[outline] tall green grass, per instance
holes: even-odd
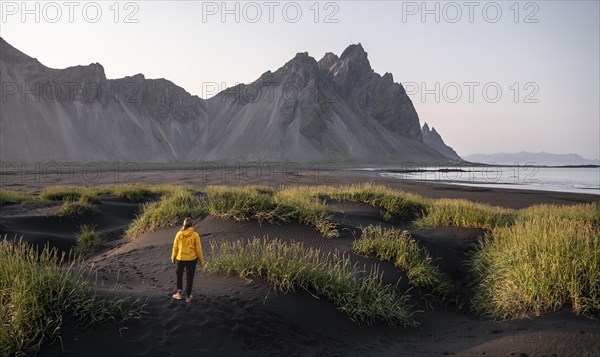
[[[546,207],[537,207],[530,210],[512,226],[496,228],[481,244],[471,261],[472,269],[477,279],[476,295],[473,301],[473,306],[476,311],[498,319],[535,316],[565,308],[571,309],[575,314],[594,314],[600,312],[600,230],[598,226],[586,220],[596,215],[595,211],[571,216],[573,212],[588,211],[585,207],[570,208]]]
[[[305,187],[296,186],[283,188],[276,192],[274,199],[275,204],[279,207],[279,211],[286,212],[287,215],[297,219],[302,223],[313,226],[326,238],[334,238],[339,236],[336,224],[331,221],[332,213],[327,207],[324,201],[317,196],[308,194]]]
[[[105,194],[111,194],[120,197],[122,197],[133,203],[140,203],[144,201],[153,195],[164,192],[160,187],[144,185],[139,183],[137,184],[124,184],[107,186],[100,189],[99,192]]]
[[[94,197],[85,195],[78,198],[80,199],[74,200],[66,199],[58,208],[55,213],[55,215],[63,217],[82,217],[86,215],[92,214],[96,214],[100,213],[100,209],[96,205],[100,200]]]
[[[118,184],[110,185],[88,186],[63,185],[49,186],[43,189],[40,195],[40,199],[48,201],[63,201],[68,200],[75,201],[83,197],[88,197],[92,199],[97,199],[96,196],[101,195],[113,195],[124,198],[133,203],[139,203],[155,195],[163,194],[171,191],[180,186],[170,185],[147,185],[139,183],[133,184]]]
[[[235,187],[223,186],[209,186],[205,188],[208,199],[209,215],[226,219],[233,219],[239,221],[253,219],[272,221],[277,218],[284,221],[290,218],[287,212],[279,211],[279,218],[276,213],[277,206],[274,201],[273,197],[275,192],[272,188],[260,186],[252,186]]]
[[[25,203],[30,203],[35,202],[36,198],[32,195],[25,193],[20,192],[11,190],[0,189],[0,207],[12,204]]]
[[[583,224],[590,224],[597,227],[600,227],[600,201],[586,204],[568,205],[560,205],[546,204],[536,205],[520,210],[518,216],[519,219],[532,219],[536,218],[543,219],[547,219],[566,220]]]
[[[205,190],[208,196],[209,214],[213,216],[238,220],[256,219],[260,221],[279,222],[285,222],[295,219],[302,223],[313,226],[327,238],[331,238],[339,236],[336,226],[330,220],[331,214],[324,202],[314,195],[307,194],[305,187],[289,187],[276,190],[268,187],[258,186],[232,187],[220,186],[208,186]]]
[[[94,293],[90,288],[85,277],[90,271],[75,269],[75,261],[67,263],[64,255],[59,254],[56,249],[45,248],[40,251],[25,243],[5,241],[0,241],[0,356],[13,356],[22,352],[35,354],[44,342],[51,340],[58,335],[64,319],[71,318],[88,325],[97,325],[109,320],[134,318],[140,316],[140,306],[126,299],[114,298],[104,298]]]
[[[208,268],[211,273],[235,273],[247,278],[265,278],[277,289],[284,292],[304,289],[325,297],[337,305],[338,309],[347,313],[353,321],[369,323],[378,320],[385,321],[392,325],[398,325],[406,327],[415,325],[406,302],[408,296],[399,294],[394,287],[382,284],[382,276],[376,269],[367,274],[356,266],[351,264],[347,256],[340,256],[333,254],[324,255],[318,249],[306,248],[300,243],[285,243],[278,240],[260,239],[255,238],[246,242],[242,241],[216,243],[214,240],[210,242],[212,252]]]
[[[58,185],[56,186],[49,186],[43,189],[40,194],[40,199],[47,201],[67,201],[65,200],[75,201],[79,200],[83,196],[96,196],[95,190],[91,187],[67,185]]]
[[[76,238],[76,251],[78,254],[85,255],[97,252],[101,249],[103,245],[103,241],[101,237],[95,231],[94,226],[82,225],[78,234]]]
[[[401,231],[394,229],[385,229],[380,226],[375,226],[371,225],[362,229],[361,237],[353,242],[353,250],[360,254],[375,256],[379,259],[391,262],[395,265],[405,270],[409,280],[410,284],[417,287],[430,289],[434,295],[446,300],[452,297],[454,288],[450,277],[444,273],[434,264],[433,260],[426,249],[419,246],[417,242],[411,237],[408,231]]]
[[[284,188],[277,191],[269,187],[257,186],[232,187],[228,186],[209,186],[204,189],[206,197],[200,198],[195,191],[181,187],[169,187],[158,202],[148,203],[143,206],[141,213],[127,230],[127,237],[134,238],[146,232],[179,224],[184,217],[206,214],[226,219],[243,220],[255,219],[259,221],[278,222],[285,222],[296,219],[303,223],[314,226],[327,238],[335,237],[339,235],[335,225],[330,220],[330,213],[324,203],[316,197],[304,196],[302,191],[297,188]]]
[[[408,193],[381,185],[377,185],[370,183],[363,183],[344,186],[316,186],[304,188],[307,193],[315,196],[326,197],[340,201],[359,202],[382,208],[387,211],[383,214],[391,215],[408,222],[418,218],[424,213],[431,204],[430,200],[424,198],[418,195]]]
[[[136,238],[144,233],[154,231],[160,228],[176,226],[182,222],[185,217],[196,217],[208,213],[208,207],[205,199],[201,198],[192,190],[182,187],[174,187],[162,195],[159,201],[146,203],[142,207],[141,213],[137,216],[125,232],[125,236],[131,239]]]
[[[295,212],[291,215],[303,222],[314,226],[327,238],[340,236],[337,227],[331,220],[332,213],[324,202],[325,198],[341,201],[358,202],[364,203],[384,209],[383,217],[389,220],[394,216],[408,222],[421,216],[430,204],[430,201],[419,196],[388,188],[384,186],[367,183],[347,186],[304,186],[284,187],[275,192],[274,196],[276,203],[283,207],[290,208]]]
[[[477,228],[490,229],[510,225],[514,222],[517,214],[515,210],[483,204],[461,199],[436,199],[428,208],[425,214],[413,223],[414,226],[420,228],[434,228],[444,226],[454,226],[468,228]]]

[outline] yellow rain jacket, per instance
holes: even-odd
[[[184,230],[181,230],[177,233],[173,243],[172,256],[172,260],[177,259],[177,260],[190,261],[194,260],[198,257],[200,265],[204,265],[203,253],[199,234],[194,231],[193,227],[190,227]]]

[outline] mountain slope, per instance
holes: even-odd
[[[241,162],[260,161],[297,161],[304,162],[330,160],[345,162],[394,163],[410,161],[443,162],[448,159],[424,144],[417,113],[401,85],[393,82],[392,74],[378,75],[371,67],[366,53],[360,44],[348,47],[340,57],[329,53],[318,62],[306,53],[300,53],[275,72],[268,71],[253,83],[229,88],[206,101],[163,79],[146,79],[142,74],[115,80],[107,79],[103,68],[99,63],[53,70],[19,51],[0,38],[0,80],[3,90],[3,101],[0,111],[0,160],[17,162],[78,161],[197,162],[224,160]]]

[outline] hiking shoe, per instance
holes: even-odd
[[[193,298],[193,297],[192,295],[188,295],[185,300],[187,304],[188,303],[191,302]]]
[[[183,297],[180,290],[179,290],[174,294],[172,296],[173,299],[181,300]]]

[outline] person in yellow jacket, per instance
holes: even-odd
[[[191,302],[193,297],[191,293],[197,261],[202,267],[204,264],[204,258],[199,234],[194,231],[192,219],[188,217],[184,219],[182,228],[178,231],[174,240],[171,259],[176,264],[177,292],[172,297],[179,300],[183,299],[182,291],[183,275],[183,271],[186,270],[186,302]]]

